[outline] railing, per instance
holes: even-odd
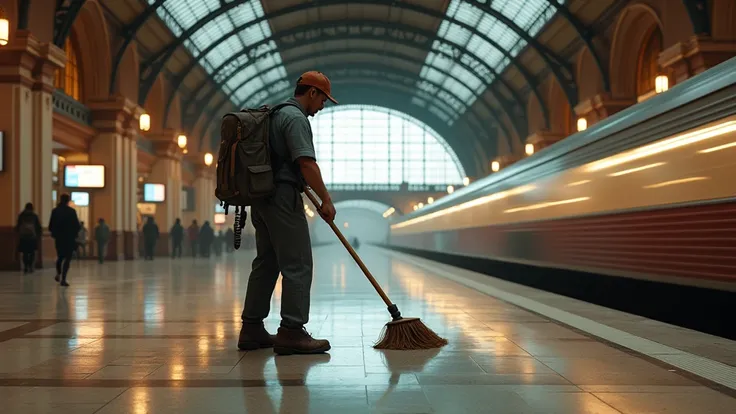
[[[91,125],[91,112],[89,108],[59,90],[55,90],[53,93],[53,102],[54,112],[62,114],[76,121],[81,124],[87,125]]]

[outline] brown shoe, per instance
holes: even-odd
[[[243,323],[240,332],[238,342],[238,348],[241,350],[253,350],[261,348],[268,348],[274,346],[275,335],[270,335],[263,325],[264,324],[255,324]]]
[[[324,339],[314,339],[304,328],[294,329],[279,327],[274,343],[274,352],[280,355],[303,354],[310,354],[323,353],[331,349],[329,341]]]

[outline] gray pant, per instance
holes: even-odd
[[[246,323],[259,323],[268,316],[270,309],[270,302],[280,271],[282,276],[281,325],[288,328],[300,328],[308,322],[313,265],[310,235],[302,200],[299,191],[291,185],[279,183],[272,198],[258,205],[252,205],[250,217],[256,232],[256,241],[257,255],[252,264],[252,270],[249,277],[242,319]]]

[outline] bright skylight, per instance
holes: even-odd
[[[454,151],[438,133],[417,119],[397,111],[381,107],[368,105],[336,105],[327,107],[310,120],[313,133],[317,159],[324,180],[327,185],[357,184],[362,185],[407,183],[421,185],[461,185],[465,172]]]
[[[270,41],[258,47],[253,59],[244,54],[234,62],[222,67],[224,63],[239,51],[250,48],[272,35],[267,19],[255,24],[247,24],[264,16],[261,0],[249,0],[224,13],[207,23],[184,42],[184,46],[196,57],[226,34],[241,26],[247,25],[236,34],[222,41],[208,53],[200,62],[207,72],[211,74],[217,79],[222,79],[237,70],[237,74],[230,78],[223,88],[226,93],[234,92],[232,98],[235,103],[241,101],[267,84],[283,78],[285,83],[287,75],[275,42]],[[177,37],[224,3],[230,3],[234,0],[168,0],[156,10],[158,15]],[[148,0],[148,4],[153,4],[156,0]],[[265,73],[263,69],[274,67]]]
[[[438,41],[433,42],[432,49],[428,54],[420,74],[421,79],[431,81],[452,91],[455,96],[451,96],[430,84],[422,81],[417,81],[417,88],[430,93],[437,98],[430,100],[429,109],[450,125],[454,123],[488,86],[493,80],[493,76],[478,59],[483,58],[483,62],[499,73],[510,63],[508,58],[486,40],[456,24],[443,21],[438,30],[438,37],[466,48],[469,54],[453,50],[453,45],[442,44]],[[466,0],[451,0],[445,15],[475,28],[515,56],[526,46],[526,42],[515,32],[503,23]],[[531,36],[535,36],[539,31],[555,14],[555,8],[551,6],[547,0],[493,0],[489,6],[514,22]],[[454,111],[447,111],[441,116],[442,109],[432,108],[437,101],[446,103]],[[475,70],[471,72],[442,53],[448,53]],[[438,69],[450,74],[462,82],[460,83],[451,77],[441,73]],[[562,4],[565,0],[555,0]]]
[[[354,199],[341,201],[335,203],[335,207],[340,209],[342,211],[349,208],[360,209],[368,210],[380,214],[382,214],[388,210],[391,206],[377,201],[361,199]]]

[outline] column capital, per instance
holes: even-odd
[[[155,153],[158,157],[181,161],[183,150],[178,146],[177,139],[178,133],[174,129],[167,128],[157,133],[149,133],[145,134],[145,138],[151,141]]]
[[[608,92],[598,94],[586,100],[581,101],[573,110],[579,116],[594,122],[604,119],[637,103],[635,99],[618,99],[611,96]]]
[[[12,42],[0,49],[0,83],[18,83],[34,89],[46,89],[53,92],[53,76],[55,70],[65,66],[66,58],[64,51],[52,44],[39,42],[28,30],[17,30]]]
[[[714,39],[709,36],[697,35],[691,37],[687,42],[679,42],[671,46],[660,53],[658,60],[660,66],[668,72],[668,74],[675,84],[679,83],[727,60],[736,55],[736,40],[724,40]]]
[[[526,143],[534,145],[534,151],[536,152],[557,142],[565,138],[566,137],[562,134],[550,131],[545,129],[535,131],[526,138]]]
[[[519,154],[507,154],[495,158],[492,162],[495,161],[499,163],[499,171],[504,168],[513,164],[523,158],[523,155]],[[489,166],[490,168],[490,163]]]
[[[40,45],[36,62],[33,72],[35,83],[34,81],[33,90],[39,90],[51,94],[56,88],[54,84],[54,79],[56,71],[64,67],[66,63],[66,54],[64,50],[51,43],[45,43]]]
[[[140,107],[132,101],[120,95],[107,98],[93,98],[88,101],[88,106],[92,113],[92,124],[99,132],[114,133],[125,136],[131,139],[135,140],[138,135],[135,131],[137,127],[135,124],[140,114]]]

